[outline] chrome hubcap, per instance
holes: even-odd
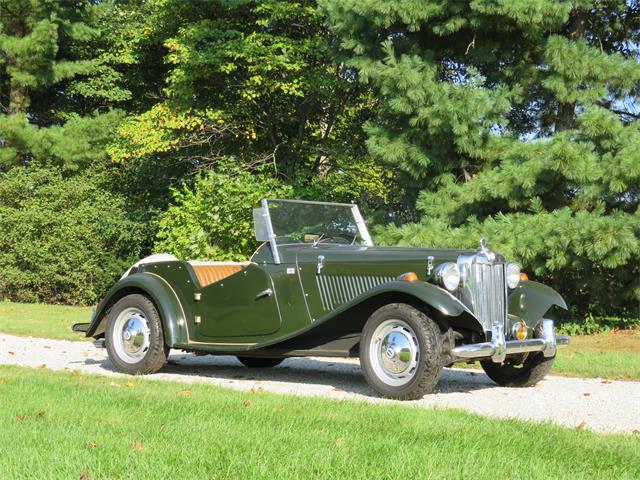
[[[122,311],[116,319],[113,332],[113,346],[120,359],[127,363],[136,363],[143,359],[149,349],[150,343],[150,333],[147,320],[143,312],[136,308],[129,308]]]
[[[415,375],[419,358],[419,344],[414,331],[407,323],[401,320],[387,320],[378,326],[373,334],[371,347],[369,351],[371,364],[378,377],[387,384],[394,386],[401,386],[412,380]]]

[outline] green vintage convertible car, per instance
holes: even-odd
[[[72,327],[105,345],[115,369],[132,374],[151,374],[164,366],[170,348],[217,355],[234,355],[248,367],[273,367],[287,357],[304,356],[359,357],[365,379],[382,396],[400,399],[416,399],[433,390],[444,367],[459,362],[479,361],[491,379],[503,386],[531,386],[540,380],[550,371],[558,346],[568,344],[568,337],[556,337],[553,321],[543,317],[552,306],[567,308],[560,295],[547,286],[526,279],[517,265],[488,249],[483,239],[478,250],[411,248],[374,246],[357,205],[266,199],[254,211],[255,237],[262,243],[248,262],[214,262],[180,261],[170,255],[150,256],[131,267],[98,304],[91,322]]]

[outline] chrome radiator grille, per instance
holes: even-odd
[[[465,283],[466,295],[470,296],[473,311],[485,330],[490,330],[493,323],[497,321],[506,327],[507,313],[507,291],[505,275],[505,264],[492,264],[474,263],[468,266],[468,273],[469,277]]]

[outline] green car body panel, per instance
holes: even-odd
[[[143,293],[149,296],[157,308],[163,323],[165,340],[169,347],[203,351],[221,354],[273,348],[285,344],[295,349],[297,339],[305,339],[305,347],[317,330],[325,340],[351,333],[357,342],[357,337],[372,308],[393,301],[404,301],[433,312],[440,322],[485,335],[482,325],[463,302],[437,284],[434,273],[440,263],[455,262],[458,256],[475,253],[467,250],[385,247],[377,247],[324,243],[318,245],[298,244],[278,246],[281,262],[275,263],[269,244],[265,243],[257,250],[248,266],[217,282],[201,287],[190,262],[172,261],[140,264],[110,290],[95,313],[86,335],[97,338],[103,337],[108,308],[127,293]],[[536,282],[526,281],[510,292],[508,303],[509,316],[521,317],[531,327],[554,305],[567,308],[560,295],[550,288]],[[408,272],[415,272],[419,279],[415,282],[402,281],[399,276]]]
[[[524,320],[530,328],[534,328],[539,320],[551,307],[556,306],[566,310],[567,306],[560,294],[551,288],[543,284],[533,281],[526,281],[519,284],[509,295],[508,308],[508,313]]]

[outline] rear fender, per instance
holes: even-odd
[[[140,293],[149,297],[153,302],[162,320],[165,342],[170,347],[188,344],[188,339],[185,315],[181,304],[174,290],[164,278],[151,273],[136,273],[119,280],[106,295],[100,307],[96,310],[86,334],[87,337],[103,337],[106,326],[106,314],[114,303],[129,294]]]
[[[510,293],[508,301],[508,311],[510,315],[514,315],[523,319],[529,327],[534,328],[539,321],[551,307],[557,306],[566,310],[567,306],[560,294],[551,288],[543,284],[532,281],[524,281]]]

